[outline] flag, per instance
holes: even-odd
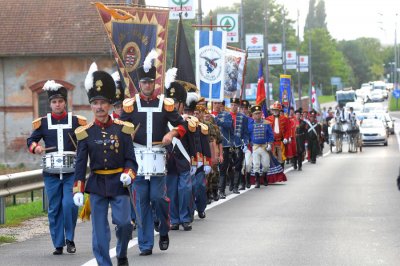
[[[315,86],[312,86],[311,93],[311,97],[312,109],[313,109],[319,113],[320,113],[320,106],[318,100],[318,99],[315,88],[313,87]]]
[[[294,93],[291,93],[291,99],[289,107],[293,107],[295,111],[297,109],[296,105],[296,101],[295,98]]]
[[[176,67],[177,69],[176,81],[181,82],[186,89],[193,87],[195,87],[196,82],[195,75],[192,63],[192,58],[190,55],[188,46],[183,25],[182,20],[181,13],[180,13],[178,22],[177,27],[177,32],[173,60],[173,67]]]
[[[225,98],[239,97],[238,92],[242,93],[242,88],[244,77],[244,71],[247,59],[246,56],[246,51],[233,47],[229,47],[226,49],[225,60],[225,75],[224,94]]]
[[[280,75],[280,91],[279,98],[283,108],[286,111],[284,112],[288,112],[292,95],[291,90],[291,76],[289,75]]]
[[[263,66],[261,58],[260,61],[258,75],[257,91],[256,98],[256,105],[262,105],[266,98],[265,84],[263,76]]]
[[[196,65],[196,82],[197,86],[200,90],[200,95],[208,101],[222,101],[224,98],[225,58],[226,42],[226,31],[201,31],[197,30],[195,33],[195,43]]]
[[[155,89],[157,93],[161,93],[164,88],[164,83],[168,28],[169,8],[149,8],[133,6],[108,6],[96,1],[95,6],[102,21],[106,32],[111,44],[111,50],[116,61],[123,85],[125,88],[125,95],[131,97],[138,92],[138,81],[136,69],[143,65],[144,60],[149,52],[153,49],[157,50],[158,56],[154,63],[156,70]]]

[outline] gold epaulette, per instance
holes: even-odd
[[[80,126],[84,126],[87,125],[87,118],[83,116],[79,115],[76,115],[77,119],[78,119],[78,123]]]
[[[118,119],[115,119],[113,120],[115,124],[121,125],[123,126],[121,131],[126,134],[130,134],[129,135],[134,133],[134,125],[131,123],[126,121],[122,121]]]
[[[134,108],[135,97],[134,99],[134,97],[132,98],[128,98],[123,101],[123,109],[126,113],[130,113],[133,112]]]
[[[164,107],[164,109],[168,112],[172,112],[174,109],[174,100],[171,98],[164,98],[164,103],[163,101]]]
[[[82,140],[88,137],[88,135],[86,131],[89,128],[93,125],[93,122],[84,126],[81,126],[75,129],[75,134],[78,141]]]
[[[198,118],[194,116],[189,116],[192,121],[196,123],[196,126],[198,126],[199,122]]]
[[[199,123],[199,125],[201,129],[201,133],[204,135],[208,135],[209,131],[209,129],[207,125],[203,123]]]
[[[35,130],[39,128],[40,128],[41,124],[42,117],[36,119],[32,122],[32,126],[33,130]]]

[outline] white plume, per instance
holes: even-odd
[[[199,95],[197,93],[193,92],[189,92],[187,93],[186,104],[187,106],[191,106],[189,105],[193,102],[198,102],[200,99]]]
[[[48,80],[44,85],[42,89],[45,91],[56,91],[60,88],[64,86],[60,84],[55,82],[54,80]]]
[[[90,67],[86,77],[85,80],[85,87],[86,91],[88,91],[92,88],[93,84],[93,73],[98,70],[97,64],[94,62],[93,62]]]
[[[120,76],[118,71],[116,71],[111,75],[115,82],[120,81]]]
[[[144,72],[148,72],[152,66],[152,61],[156,59],[158,56],[158,54],[155,49],[152,49],[148,55],[146,57],[144,61],[143,66]]]
[[[169,88],[171,83],[174,82],[177,74],[177,68],[173,67],[173,68],[168,69],[165,75],[165,83],[164,85],[167,90]]]

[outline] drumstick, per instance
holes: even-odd
[[[68,131],[68,136],[69,136],[72,143],[75,148],[76,151],[77,147],[77,146],[75,142],[69,132]]]
[[[140,123],[138,123],[138,124],[134,130],[134,131],[131,135],[133,141],[135,135],[138,130],[140,126]]]
[[[164,143],[161,141],[156,141],[151,143],[154,145],[160,145]]]
[[[52,147],[47,147],[42,150],[45,151],[56,149],[57,147],[54,146]]]

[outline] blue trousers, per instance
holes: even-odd
[[[105,197],[92,193],[90,195],[91,214],[92,226],[92,249],[98,265],[113,266],[109,254],[109,249],[111,237],[110,228],[108,220],[108,211],[109,205],[111,205],[112,215],[111,213],[112,223],[116,225],[116,230],[115,230],[117,239],[116,252],[118,258],[127,257],[127,249],[129,241],[132,239],[132,235],[133,227],[131,223],[130,204],[129,196],[125,195],[121,195],[112,197]]]
[[[63,179],[60,180],[59,176],[46,174],[44,171],[43,175],[44,177],[45,189],[49,201],[48,216],[50,233],[54,247],[61,247],[65,246],[65,239],[72,241],[74,240],[74,234],[77,220],[78,208],[74,203],[72,190],[74,181],[74,174],[63,174]]]
[[[136,217],[137,219],[141,219],[142,226],[138,228],[138,242],[140,251],[148,250],[152,250],[154,245],[154,226],[153,207],[160,224],[160,235],[163,236],[168,234],[170,225],[169,222],[169,199],[166,193],[166,184],[165,177],[154,176],[149,180],[145,180],[144,176],[137,176],[133,184],[133,188],[136,199],[136,205],[140,217]]]
[[[170,201],[170,218],[171,224],[179,224],[189,222],[191,221],[191,216],[190,207],[192,195],[192,182],[190,174],[190,171],[179,173],[173,173],[168,172],[167,179],[167,194]]]
[[[193,214],[196,209],[199,212],[204,212],[206,208],[207,204],[206,183],[205,172],[203,171],[199,171],[192,177],[193,181],[193,189],[194,207],[192,211]]]

